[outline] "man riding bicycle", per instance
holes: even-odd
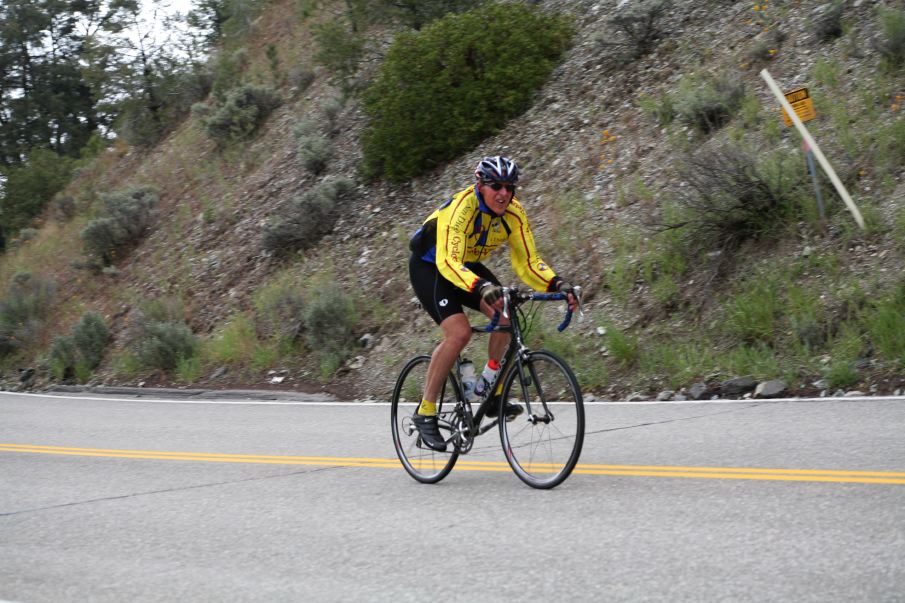
[[[413,421],[425,445],[435,451],[446,451],[446,444],[438,428],[436,401],[443,383],[472,334],[471,327],[462,306],[481,311],[489,317],[503,309],[502,290],[499,280],[480,261],[508,241],[513,269],[522,281],[535,290],[567,292],[569,306],[574,310],[578,306],[572,286],[557,275],[538,255],[524,208],[515,195],[520,170],[515,162],[503,156],[490,156],[481,160],[474,171],[475,184],[457,193],[429,216],[410,240],[411,255],[409,266],[411,283],[421,304],[443,331],[443,339],[434,350],[428,369],[423,397]],[[510,335],[506,332],[496,331],[489,337],[488,368],[498,370],[500,358],[507,347]],[[509,421],[523,411],[522,405],[506,402],[505,415]],[[495,417],[499,406],[498,402],[490,406],[486,415]],[[508,325],[508,319],[501,316],[499,325]]]

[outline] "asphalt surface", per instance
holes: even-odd
[[[82,392],[69,399],[0,393],[0,599],[15,601],[425,601],[581,600],[670,601],[905,601],[905,401],[884,399],[590,405],[582,466],[592,468],[551,491],[530,490],[509,471],[456,471],[435,487],[416,484],[394,461],[389,429],[389,408],[382,404],[335,404],[318,396],[264,400],[205,393],[130,399]],[[504,461],[495,430],[481,438],[469,460]]]

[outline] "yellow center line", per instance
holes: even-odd
[[[905,472],[759,468],[580,464],[574,470],[575,474],[594,475],[757,480],[848,483],[905,484]],[[80,456],[90,457],[174,460],[204,462],[300,465],[335,467],[362,467],[399,469],[400,464],[397,458],[313,456],[290,456],[136,450],[84,448],[23,444],[0,443],[0,452]],[[455,467],[456,471],[510,471],[509,465],[501,461],[483,461],[460,458]],[[412,461],[424,468],[442,466],[445,459],[426,458]],[[536,472],[557,470],[557,464],[533,463],[528,470]]]

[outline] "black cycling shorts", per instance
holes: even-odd
[[[414,290],[422,306],[438,324],[450,316],[463,312],[463,305],[480,312],[481,297],[477,291],[470,293],[457,287],[441,275],[435,264],[412,255],[409,262],[410,279]],[[487,267],[480,263],[469,263],[468,268],[478,276],[499,285],[499,281]]]

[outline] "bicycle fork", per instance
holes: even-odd
[[[522,391],[522,396],[526,405],[526,420],[530,423],[535,425],[539,423],[549,424],[556,419],[547,403],[540,381],[537,376],[534,365],[525,358],[520,357],[518,362],[516,362],[516,368],[518,372],[519,383]],[[531,397],[528,388],[533,384],[537,391],[537,395],[543,408],[544,414],[542,415],[535,414],[532,409]],[[527,375],[525,368],[527,366]]]

